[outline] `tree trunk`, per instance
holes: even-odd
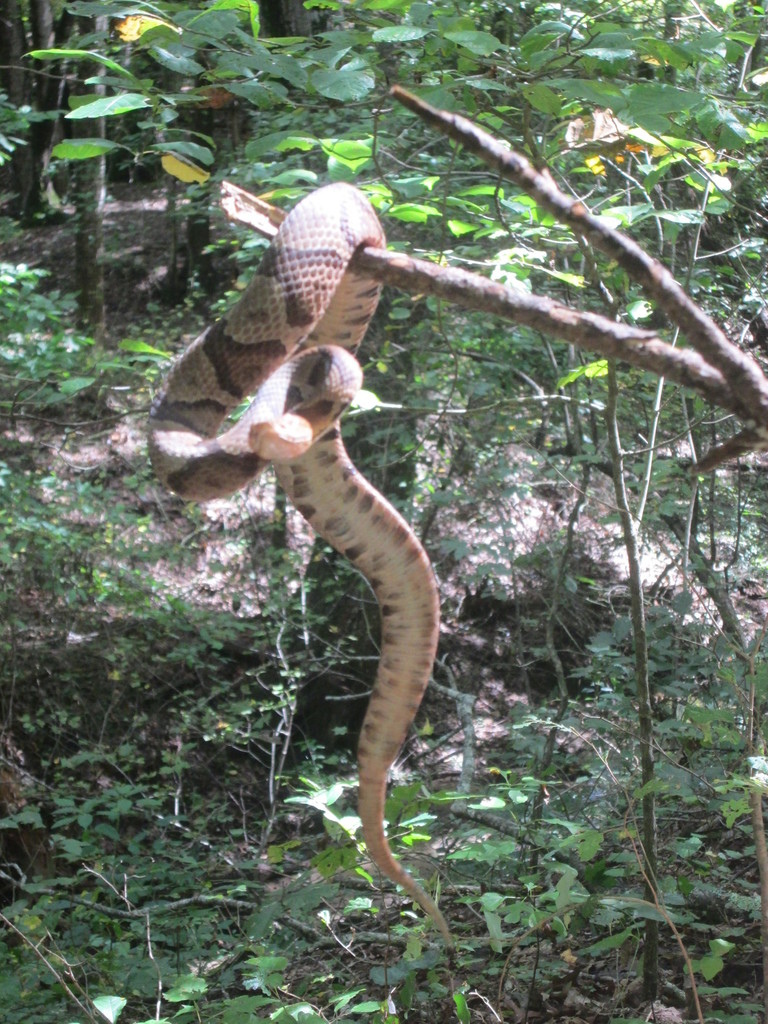
[[[75,273],[79,320],[92,332],[96,341],[103,341],[105,329],[102,220],[106,194],[105,175],[105,157],[100,157],[76,162],[74,168],[74,197],[76,212]],[[104,118],[94,119],[78,119],[72,122],[74,137],[104,138],[105,134]],[[82,68],[79,78],[84,79],[94,74],[93,64],[89,63]],[[106,28],[106,20],[98,18],[96,28]],[[104,93],[103,87],[99,86],[95,92]]]
[[[217,283],[211,255],[208,249],[211,240],[210,217],[207,205],[200,208],[189,214],[186,221],[187,236],[188,282],[191,283],[196,278],[200,286],[208,295],[213,294]]]
[[[0,82],[12,106],[20,110],[29,102],[29,78],[23,66],[22,56],[28,50],[19,0],[0,0]],[[11,210],[13,215],[27,219],[39,203],[40,184],[36,182],[31,149],[27,143],[21,143],[13,152],[10,160],[13,189],[16,197]]]
[[[34,121],[31,126],[30,141],[31,156],[36,187],[35,203],[37,212],[44,207],[45,178],[54,143],[62,134],[60,118]],[[32,44],[35,49],[45,49],[65,43],[72,21],[67,15],[62,17],[56,31],[51,3],[47,0],[30,0],[30,21]],[[60,62],[48,62],[45,68],[46,73],[32,76],[32,100],[34,108],[41,112],[65,109],[65,76],[59,73]]]
[[[311,36],[317,28],[317,19],[318,12],[306,10],[302,0],[272,0],[272,2],[260,5],[260,13],[262,33],[265,37],[304,36]]]
[[[101,157],[78,162],[74,172],[76,218],[75,273],[79,319],[93,334],[97,341],[103,340],[105,330],[102,220],[105,196],[105,159]],[[98,130],[90,132],[89,137],[103,137],[103,120]],[[82,122],[78,125],[87,124],[97,126],[99,122]]]
[[[37,112],[58,110],[63,104],[64,78],[58,74],[58,63],[50,62],[36,74],[29,62],[22,57],[30,48],[45,49],[65,40],[72,19],[62,16],[56,32],[50,0],[30,0],[28,11],[28,32],[25,28],[22,5],[18,0],[0,0],[0,83],[7,93],[11,105],[20,110],[27,105]],[[32,121],[28,128],[28,137],[12,154],[11,171],[16,199],[11,212],[24,221],[29,221],[44,209],[43,175],[48,164],[55,133],[61,129],[54,118]]]

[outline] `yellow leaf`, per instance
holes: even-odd
[[[195,165],[172,154],[164,154],[161,159],[161,163],[164,170],[171,175],[184,182],[188,182],[203,183],[210,178],[210,173]]]
[[[566,964],[573,965],[578,963],[578,958],[574,955],[570,949],[565,949],[561,954],[561,958]]]
[[[418,731],[420,737],[428,737],[433,735],[434,729],[427,718],[422,726]]]
[[[180,33],[179,29],[165,21],[154,16],[132,15],[123,19],[115,25],[115,29],[122,41],[127,42],[133,42],[139,39],[144,33],[153,28],[164,26]]]
[[[707,145],[696,150],[696,155],[704,165],[712,163],[717,159],[716,155]]]
[[[605,175],[606,173],[605,166],[599,156],[595,155],[596,156],[590,156],[585,158],[585,162],[587,166],[592,172],[595,175]]]

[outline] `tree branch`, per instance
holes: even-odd
[[[434,108],[396,85],[391,91],[394,98],[427,122],[479,157],[503,176],[513,181],[541,206],[623,267],[627,272],[686,335],[690,344],[729,382],[731,388],[737,395],[741,418],[768,426],[768,382],[756,362],[730,342],[720,329],[685,292],[668,270],[644,251],[636,242],[612,228],[607,222],[591,214],[580,200],[575,200],[558,189],[548,174],[538,171],[524,156],[510,149],[464,117]]]
[[[543,296],[525,294],[458,268],[441,266],[410,257],[406,254],[367,247],[354,256],[351,265],[357,271],[411,293],[435,295],[466,308],[493,314],[569,342],[581,348],[624,361],[658,376],[663,375],[682,385],[696,390],[711,401],[730,412],[740,415],[742,400],[721,374],[692,349],[677,349],[649,331],[614,321],[595,313],[578,311]],[[283,212],[226,180],[221,186],[221,205],[229,219],[249,226],[267,238],[274,237]]]
[[[411,293],[434,295],[466,308],[498,316],[595,353],[624,362],[698,392],[711,403],[743,420],[747,429],[710,451],[695,469],[705,473],[726,460],[748,452],[768,448],[768,381],[755,361],[731,343],[717,325],[690,298],[666,268],[643,251],[638,244],[589,212],[584,205],[559,190],[548,175],[537,170],[526,158],[510,149],[465,118],[434,108],[397,86],[391,94],[430,124],[470,150],[533,197],[541,205],[595,247],[614,258],[686,335],[691,348],[677,348],[651,332],[594,313],[576,310],[543,296],[525,294],[456,267],[445,267],[399,253],[365,247],[354,255],[352,267],[357,271]],[[228,218],[248,225],[271,239],[286,214],[229,182],[223,182],[221,204]]]

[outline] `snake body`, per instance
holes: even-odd
[[[393,857],[383,828],[387,775],[419,707],[435,658],[439,627],[439,597],[429,560],[409,525],[354,467],[344,449],[337,420],[359,388],[363,377],[354,356],[378,302],[380,285],[347,269],[354,252],[363,246],[385,247],[384,233],[371,206],[361,193],[346,184],[333,184],[313,192],[289,213],[243,295],[229,313],[197,337],[172,368],[150,412],[149,451],[156,474],[172,490],[188,499],[207,500],[236,492],[273,461],[279,481],[294,504],[319,535],[350,560],[369,581],[379,604],[382,624],[380,661],[358,746],[359,789],[358,806],[366,847],[375,865],[426,911],[450,946],[453,940],[443,915],[429,895]],[[219,435],[222,423],[243,398],[256,392],[254,400],[237,423]]]

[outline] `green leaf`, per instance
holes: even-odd
[[[665,133],[669,132],[672,124],[680,124],[685,118],[701,109],[707,102],[706,93],[677,87],[663,83],[643,83],[629,87],[625,102],[627,115],[640,126],[652,132]]]
[[[36,828],[41,828],[45,827],[40,814],[38,810],[34,808],[27,808],[18,812],[11,817],[7,817],[0,819],[0,829],[17,829],[21,825],[30,825]]]
[[[549,270],[542,268],[550,276],[567,284],[571,285],[575,288],[584,288],[585,280],[581,274],[563,271]]]
[[[465,996],[460,992],[455,992],[453,997],[456,1007],[457,1016],[460,1024],[470,1024],[471,1019],[470,1014]]]
[[[389,11],[394,10],[405,12],[411,7],[413,0],[366,0],[362,5],[363,9],[370,10],[385,10]]]
[[[378,42],[392,43],[413,41],[424,37],[429,33],[427,29],[412,25],[398,25],[375,30],[372,35],[373,41]]]
[[[477,225],[454,219],[449,219],[447,222],[448,229],[454,236],[459,237],[477,230]]]
[[[488,32],[480,31],[457,31],[445,33],[445,38],[479,56],[489,56],[502,46],[501,41]]]
[[[261,45],[254,47],[245,55],[238,54],[233,56],[233,60],[224,59],[221,66],[223,70],[228,70],[238,75],[242,73],[243,66],[249,69],[258,71],[273,78],[281,78],[297,89],[305,90],[308,80],[308,73],[301,61],[287,53],[281,53]]]
[[[502,948],[503,932],[501,922],[501,918],[497,913],[485,910],[484,917],[488,931],[491,948],[498,953]]]
[[[595,46],[582,49],[581,54],[597,60],[604,64],[617,63],[624,63],[628,60],[634,58],[635,52],[632,48],[617,49],[606,47]]]
[[[369,973],[372,981],[379,985],[397,985],[416,970],[433,967],[439,961],[439,951],[432,949],[424,952],[424,954],[413,959],[405,957],[394,963],[389,964],[386,968],[379,966],[372,967]]]
[[[501,894],[494,892],[486,892],[481,895],[480,901],[483,911],[494,912],[505,903],[505,897]]]
[[[105,66],[120,75],[135,81],[135,76],[111,59],[91,51],[75,49],[56,49],[32,50],[27,55],[36,59],[47,60],[73,59],[80,60],[92,60]]]
[[[707,982],[711,980],[724,968],[724,962],[722,957],[712,954],[708,954],[697,960],[692,960],[692,965],[695,971],[699,971]]]
[[[381,399],[373,392],[367,389],[360,389],[357,393],[351,404],[351,408],[366,411],[370,411],[381,406]]]
[[[209,166],[214,163],[214,154],[206,147],[193,142],[183,141],[160,143],[148,147],[153,151],[158,151],[162,153],[174,153],[188,158],[196,162]]]
[[[314,73],[311,80],[314,87],[321,95],[327,98],[339,101],[357,101],[362,99],[375,87],[375,81],[370,72],[343,68],[338,70],[319,70]]]
[[[334,1006],[337,1011],[343,1009],[347,1006],[365,990],[363,986],[354,988],[338,996],[335,996],[332,1001]]]
[[[573,901],[572,887],[573,883],[577,878],[577,872],[575,868],[570,865],[562,865],[563,874],[555,886],[556,898],[556,907],[559,911],[569,906]]]
[[[283,188],[292,188],[306,184],[308,184],[313,188],[318,187],[318,180],[317,175],[308,170],[300,168],[288,170],[278,174],[266,176],[265,181]]]
[[[695,209],[681,210],[660,210],[656,212],[659,219],[671,223],[688,225],[701,223],[703,219],[703,214],[701,210]]]
[[[105,1018],[113,1024],[117,1020],[126,1004],[127,1000],[125,998],[114,996],[101,996],[93,999],[93,1004],[96,1010]]]
[[[542,83],[537,83],[526,87],[522,91],[524,96],[533,108],[547,114],[558,116],[562,108],[562,100],[560,96],[550,88]]]
[[[709,941],[710,949],[712,953],[722,956],[725,956],[737,947],[734,943],[724,939],[717,938]]]
[[[244,987],[249,990],[261,990],[265,992],[273,991],[285,983],[284,973],[289,962],[287,958],[278,956],[261,956],[248,959],[246,963],[248,970],[244,982]]]
[[[246,147],[246,159],[254,160],[270,152],[287,152],[292,150],[309,151],[318,146],[318,140],[310,136],[297,134],[290,131],[281,131],[267,134],[260,138],[250,141]]]
[[[523,35],[519,42],[520,51],[525,57],[529,58],[540,51],[549,49],[554,41],[560,38],[564,39],[569,37],[573,27],[566,22],[551,21],[553,22],[542,21]]]
[[[323,139],[321,143],[324,153],[353,171],[359,170],[372,156],[372,142],[365,140],[349,140]]]
[[[559,90],[567,99],[574,99],[611,107],[617,115],[626,108],[627,104],[626,98],[619,86],[611,82],[594,79],[563,79],[550,79],[548,85]]]
[[[587,829],[585,832],[577,834],[575,838],[580,860],[585,863],[592,859],[597,853],[602,845],[603,837],[603,833],[597,830],[591,829]]]
[[[155,356],[164,359],[170,359],[172,354],[168,352],[155,348],[140,340],[125,339],[119,343],[119,349],[124,351]]]
[[[628,927],[621,931],[607,936],[583,950],[585,954],[601,954],[607,951],[621,947],[628,939],[636,935],[636,929],[632,927]]]
[[[327,154],[332,155],[340,159],[354,161],[370,157],[372,153],[372,145],[370,141],[366,140],[347,140],[325,139],[321,141],[323,149]]]
[[[187,27],[202,35],[207,36],[209,40],[219,42],[237,31],[239,26],[239,20],[235,11],[215,7],[207,7],[203,10],[195,12],[194,5],[190,5],[186,13],[193,15],[187,23]]]
[[[211,5],[210,10],[223,10],[232,9],[245,11],[249,16],[253,38],[258,39],[260,24],[259,10],[257,0],[217,0]]]
[[[693,592],[689,590],[685,590],[674,596],[671,602],[671,606],[678,615],[686,615],[690,612],[694,605]]]
[[[589,378],[598,378],[607,375],[608,369],[608,365],[607,360],[601,359],[583,366],[578,367],[568,373],[559,379],[556,385],[556,389],[560,389],[572,383],[583,376]]]
[[[100,97],[76,108],[65,115],[67,119],[76,119],[97,118],[107,116],[116,116],[137,109],[145,108],[150,105],[149,97],[139,93],[126,93],[115,96]]]
[[[416,223],[426,223],[429,216],[440,216],[440,211],[434,207],[426,204],[405,203],[393,205],[387,213],[393,217],[402,221]]]
[[[638,322],[651,316],[653,310],[653,306],[645,300],[640,299],[627,305],[627,314],[634,322]]]
[[[72,377],[61,382],[59,386],[59,390],[62,394],[69,395],[74,394],[91,386],[95,381],[96,377]]]
[[[208,985],[205,979],[194,975],[186,975],[177,979],[172,988],[168,990],[164,993],[164,997],[167,1001],[176,1003],[181,1002],[194,1001],[200,998],[207,991]]]
[[[215,0],[215,2],[208,4],[208,10],[241,10],[248,11],[258,7],[256,0]]]
[[[704,108],[697,115],[697,123],[706,136],[713,144],[733,149],[741,146],[747,141],[748,137],[747,127],[737,118],[732,109],[714,100],[708,100]]]
[[[195,76],[204,73],[205,67],[188,55],[195,52],[187,47],[180,47],[184,52],[174,52],[174,50],[157,46],[149,47],[149,52],[160,65],[175,73],[182,75]]]
[[[78,138],[64,141],[53,147],[52,155],[60,159],[81,160],[99,156],[111,150],[119,148],[118,144],[109,140],[96,138]]]

